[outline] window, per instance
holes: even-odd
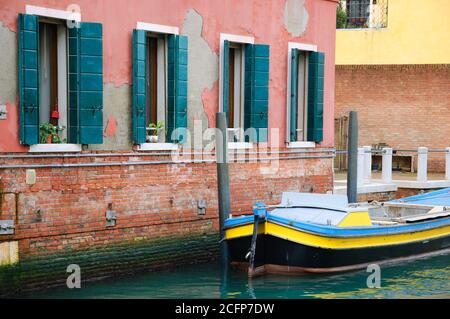
[[[39,26],[39,43],[40,55],[39,68],[40,72],[39,101],[39,124],[51,123],[53,125],[65,128],[58,133],[60,140],[67,141],[68,122],[67,83],[67,66],[68,62],[67,43],[67,30],[66,26],[62,20],[40,19]],[[39,143],[46,143],[45,140],[40,139]]]
[[[101,144],[103,140],[103,84],[102,25],[97,23],[85,22],[67,27],[67,19],[80,21],[79,14],[75,15],[71,12],[31,6],[26,6],[27,14],[19,14],[18,23],[19,48],[18,53],[19,63],[18,74],[19,82],[20,142],[31,146],[30,151],[40,142],[44,142],[40,130],[40,125],[47,123],[67,127],[57,135],[65,142],[76,144]],[[59,149],[63,151],[75,151],[80,150],[82,146],[72,147],[67,144]],[[39,151],[47,151],[46,148],[38,147]]]
[[[133,137],[134,143],[139,145],[139,150],[173,149],[172,143],[181,143],[185,141],[187,126],[187,37],[178,35],[178,28],[138,22],[137,27],[133,32]]]
[[[254,44],[254,38],[245,36],[225,34],[221,34],[219,108],[223,112],[227,114],[228,127],[229,129],[228,141],[234,143],[245,144],[248,142],[263,142],[267,141],[268,125],[268,92],[269,70],[269,57],[270,49],[268,45],[260,44]],[[251,147],[251,143],[243,147]],[[229,146],[234,148],[234,145]]]
[[[323,133],[323,93],[324,71],[324,54],[318,51],[316,46],[297,43],[289,43],[288,66],[287,132],[287,142],[290,147],[314,147],[315,143],[322,141]]]
[[[297,103],[296,115],[294,117],[295,124],[296,126],[296,130],[292,139],[298,141],[307,141],[307,108],[307,101],[308,85],[307,81],[308,77],[308,52],[299,50],[297,53],[297,70],[291,70],[297,74],[297,99],[296,103]]]
[[[339,4],[340,9],[345,13],[346,20],[345,25],[341,27],[345,29],[360,28],[383,28],[387,27],[388,11],[388,0],[341,0]]]
[[[354,25],[358,27],[367,27],[370,15],[370,0],[348,0],[346,6],[347,11],[348,15],[347,20],[348,18],[348,23],[352,23]]]
[[[229,75],[228,82],[229,101],[228,125],[229,129],[229,141],[234,142],[243,141],[244,114],[244,69],[243,48],[242,44],[236,43],[229,43],[229,60],[228,71]]]
[[[158,122],[161,123],[167,123],[166,113],[167,115],[167,89],[167,51],[166,36],[162,34],[149,33],[147,39],[147,74],[146,81],[148,96],[147,100],[146,123],[147,128],[153,123],[156,126]],[[164,132],[164,129],[159,130],[155,128],[156,131],[154,136],[158,137],[158,142],[164,143],[166,139]],[[149,131],[146,138],[148,143],[150,142],[149,138],[155,132]]]

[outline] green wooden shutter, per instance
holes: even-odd
[[[145,143],[146,141],[146,81],[146,31],[142,30],[133,30],[133,62],[132,60],[133,68],[133,85],[132,89],[133,99],[133,140],[135,144]]]
[[[20,126],[20,143],[29,145],[39,143],[39,24],[37,16],[23,14],[19,14],[18,20],[19,42],[18,62],[19,64],[18,70],[19,86],[19,104],[20,114],[19,118]]]
[[[298,49],[291,49],[291,66],[290,71],[291,69],[290,80],[290,141],[297,141],[297,127],[298,97]]]
[[[308,141],[322,142],[323,138],[323,105],[324,83],[324,53],[320,52],[312,52],[309,54],[308,75],[308,118],[307,131]]]
[[[229,106],[229,41],[225,40],[224,42],[223,57],[223,64],[222,73],[223,71],[222,80],[223,78],[222,87],[222,112],[228,113],[227,114],[227,122],[229,122],[229,112],[228,114]]]
[[[256,129],[257,136],[250,135],[246,137],[248,141],[255,142],[263,142],[268,140],[268,93],[269,71],[269,64],[270,46],[261,44],[255,45],[247,44],[245,47],[245,76],[244,119],[245,129],[252,128]]]
[[[168,115],[167,136],[169,141],[181,143],[186,142],[182,137],[186,135],[184,131],[187,130],[187,105],[188,57],[188,40],[186,36],[169,35],[168,38]],[[180,133],[172,139],[172,132],[175,130]]]
[[[68,140],[69,143],[79,143],[79,91],[78,87],[79,79],[79,27],[73,27],[68,29],[68,75],[69,83],[68,87],[69,107],[69,117]]]
[[[79,83],[78,87],[79,93],[78,108],[79,116],[79,143],[84,144],[99,144],[103,143],[103,69],[102,36],[102,25],[99,23],[84,22],[80,23],[79,38]]]

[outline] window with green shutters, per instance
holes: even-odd
[[[266,142],[268,139],[268,92],[269,70],[269,60],[270,50],[269,45],[258,44],[252,45],[247,44],[245,48],[245,107],[244,116],[245,130],[251,128],[255,129],[255,134],[251,134],[247,135],[248,141],[253,142]]]
[[[18,76],[19,82],[19,96],[20,118],[20,142],[23,144],[37,144],[39,139],[39,48],[39,22],[37,16],[19,14],[18,23],[19,41],[19,52],[18,56],[19,66],[19,72]]]
[[[321,142],[323,139],[323,108],[324,74],[324,53],[311,51],[305,51],[293,48],[290,53],[290,68],[289,89],[290,93],[289,100],[289,108],[288,112],[289,116],[289,142],[305,141],[312,142]]]
[[[48,123],[65,127],[64,138],[68,143],[91,144],[100,144],[103,140],[103,76],[102,25],[98,23],[83,22],[74,27],[67,27],[66,20],[61,20],[25,14],[19,14],[18,22],[19,38],[19,69],[20,143],[31,145],[44,142],[39,138],[39,125]]]
[[[269,66],[270,46],[262,44],[241,43],[224,40],[223,44],[222,59],[222,74],[221,103],[223,112],[227,113],[227,117],[229,130],[229,142],[263,142],[267,141],[268,135],[268,94]]]
[[[84,144],[101,144],[103,141],[103,69],[102,46],[102,25],[98,23],[82,22],[79,28],[75,28],[78,32],[78,44],[79,48],[78,57],[78,83],[77,87],[78,97],[78,129],[79,143]]]
[[[142,30],[133,30],[133,66],[132,70],[133,74],[133,85],[132,89],[133,99],[133,139],[136,144],[145,143],[146,139],[146,65],[146,31]]]
[[[171,34],[163,34],[135,29],[133,33],[133,138],[134,144],[142,144],[147,142],[172,143],[183,143],[187,128],[187,112],[188,40],[186,36]],[[162,136],[154,129],[150,129],[148,125],[156,127],[158,123],[163,123]],[[152,140],[151,135],[157,133],[157,140]]]
[[[308,119],[307,136],[309,141],[321,142],[323,139],[323,107],[324,85],[324,53],[320,52],[311,52],[309,57],[308,70]]]
[[[183,139],[186,135],[184,131],[187,129],[187,89],[188,71],[187,67],[188,61],[188,41],[186,36],[169,35],[168,40],[168,106],[167,127],[168,141],[176,143],[180,143],[187,142]]]

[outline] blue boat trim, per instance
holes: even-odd
[[[324,235],[330,237],[355,237],[376,236],[380,236],[398,234],[410,232],[415,232],[437,228],[450,225],[450,218],[422,222],[418,223],[390,226],[377,226],[355,227],[342,228],[334,226],[317,225],[313,224],[291,221],[284,218],[268,214],[268,220],[290,227],[320,235]]]
[[[225,220],[224,227],[226,228],[230,228],[236,226],[241,226],[246,224],[253,223],[254,219],[253,215],[242,215],[244,216],[235,217]]]
[[[407,224],[391,226],[373,226],[340,228],[335,226],[327,226],[293,221],[277,216],[272,216],[269,211],[267,214],[267,220],[289,227],[303,231],[329,237],[353,237],[376,236],[390,235],[411,232],[417,232],[442,227],[450,225],[450,218],[420,222],[412,224]],[[251,224],[253,221],[253,216],[241,216],[225,220],[225,228],[230,228],[247,224]]]
[[[445,206],[450,206],[450,188],[440,189],[442,190],[433,191],[428,193],[416,195],[395,200],[388,202],[391,203],[406,203],[426,205]]]

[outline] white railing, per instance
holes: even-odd
[[[368,184],[372,182],[372,156],[373,154],[371,146],[366,146],[358,148],[358,185]],[[428,182],[428,157],[429,149],[426,147],[418,147],[417,151],[417,174],[416,181],[420,183],[424,183]],[[381,150],[382,158],[382,182],[389,184],[393,182],[392,173],[392,166],[393,148],[384,148]],[[450,181],[450,147],[448,147],[444,150],[434,152],[445,152],[445,180]]]

